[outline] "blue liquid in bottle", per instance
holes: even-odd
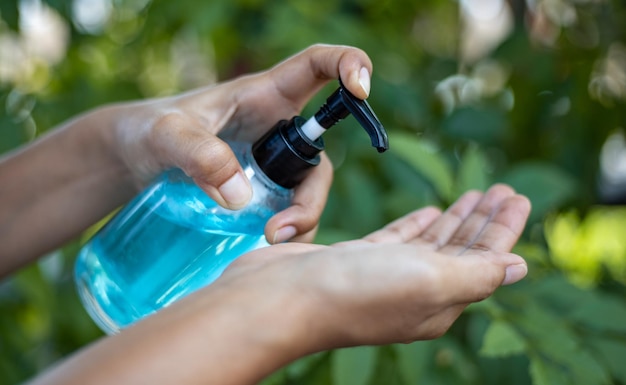
[[[291,200],[291,191],[275,184],[259,171],[248,150],[242,150],[240,160],[253,187],[253,199],[245,209],[234,211],[220,207],[179,170],[172,170],[165,173],[146,190],[127,205],[97,234],[83,247],[76,262],[75,275],[81,299],[90,315],[105,332],[111,334],[209,284],[218,278],[233,260],[247,252],[267,245],[264,234],[265,224],[275,213],[287,207]]]

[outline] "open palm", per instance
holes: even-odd
[[[523,230],[530,208],[528,200],[506,185],[495,185],[484,194],[476,191],[467,192],[444,213],[433,207],[420,209],[361,239],[325,246],[296,243],[281,244],[247,254],[235,262],[220,279],[237,281],[241,284],[267,288],[267,282],[274,282],[269,289],[290,290],[313,302],[312,306],[318,309],[314,332],[309,333],[321,349],[366,344],[382,344],[434,338],[443,335],[468,304],[487,298],[501,285],[515,282],[524,277],[528,268],[522,258],[510,252]]]

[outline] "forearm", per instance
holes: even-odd
[[[116,115],[120,107],[106,107],[79,117],[58,128],[24,148],[0,158],[0,245],[0,276],[5,275],[70,240],[91,224],[101,218],[132,195],[132,185],[129,180],[128,172],[112,150],[115,133]]]
[[[288,292],[258,289],[241,282],[230,285],[219,286],[218,281],[210,287],[188,297],[159,313],[112,337],[106,338],[79,352],[36,380],[36,384],[129,384],[209,384],[232,385],[256,384],[263,378],[293,360],[307,353],[307,343],[305,313],[309,311],[301,299]]]

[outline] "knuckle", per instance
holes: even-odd
[[[186,118],[179,112],[175,112],[167,112],[157,117],[154,122],[150,131],[150,138],[152,143],[159,149],[167,148],[170,143],[173,142],[173,138],[180,136],[186,125]]]
[[[232,154],[230,147],[225,143],[220,140],[208,139],[196,145],[190,153],[190,172],[192,172],[194,177],[206,182],[209,182],[231,176],[233,169],[237,167],[238,163],[236,159]]]
[[[185,124],[186,120],[187,120],[183,114],[177,111],[169,111],[157,117],[154,123],[153,127],[153,131],[157,133],[165,133],[170,132],[174,130],[180,130]]]

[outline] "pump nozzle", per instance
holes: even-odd
[[[329,128],[350,114],[352,114],[366,131],[370,137],[372,145],[380,152],[386,151],[389,147],[387,134],[383,126],[367,102],[367,101],[359,99],[350,93],[340,80],[340,87],[328,98],[326,102],[310,120],[302,126],[302,130],[309,139],[315,140]]]
[[[301,116],[295,116],[290,120],[281,120],[261,138],[253,144],[252,153],[260,168],[272,181],[286,188],[292,188],[302,181],[310,168],[316,166],[320,161],[319,153],[324,149],[322,134],[329,128],[347,116],[351,113],[368,133],[371,139],[372,145],[380,152],[386,151],[389,145],[386,131],[367,102],[359,99],[352,95],[343,85],[340,80],[340,86],[328,99],[315,115],[306,121]]]

